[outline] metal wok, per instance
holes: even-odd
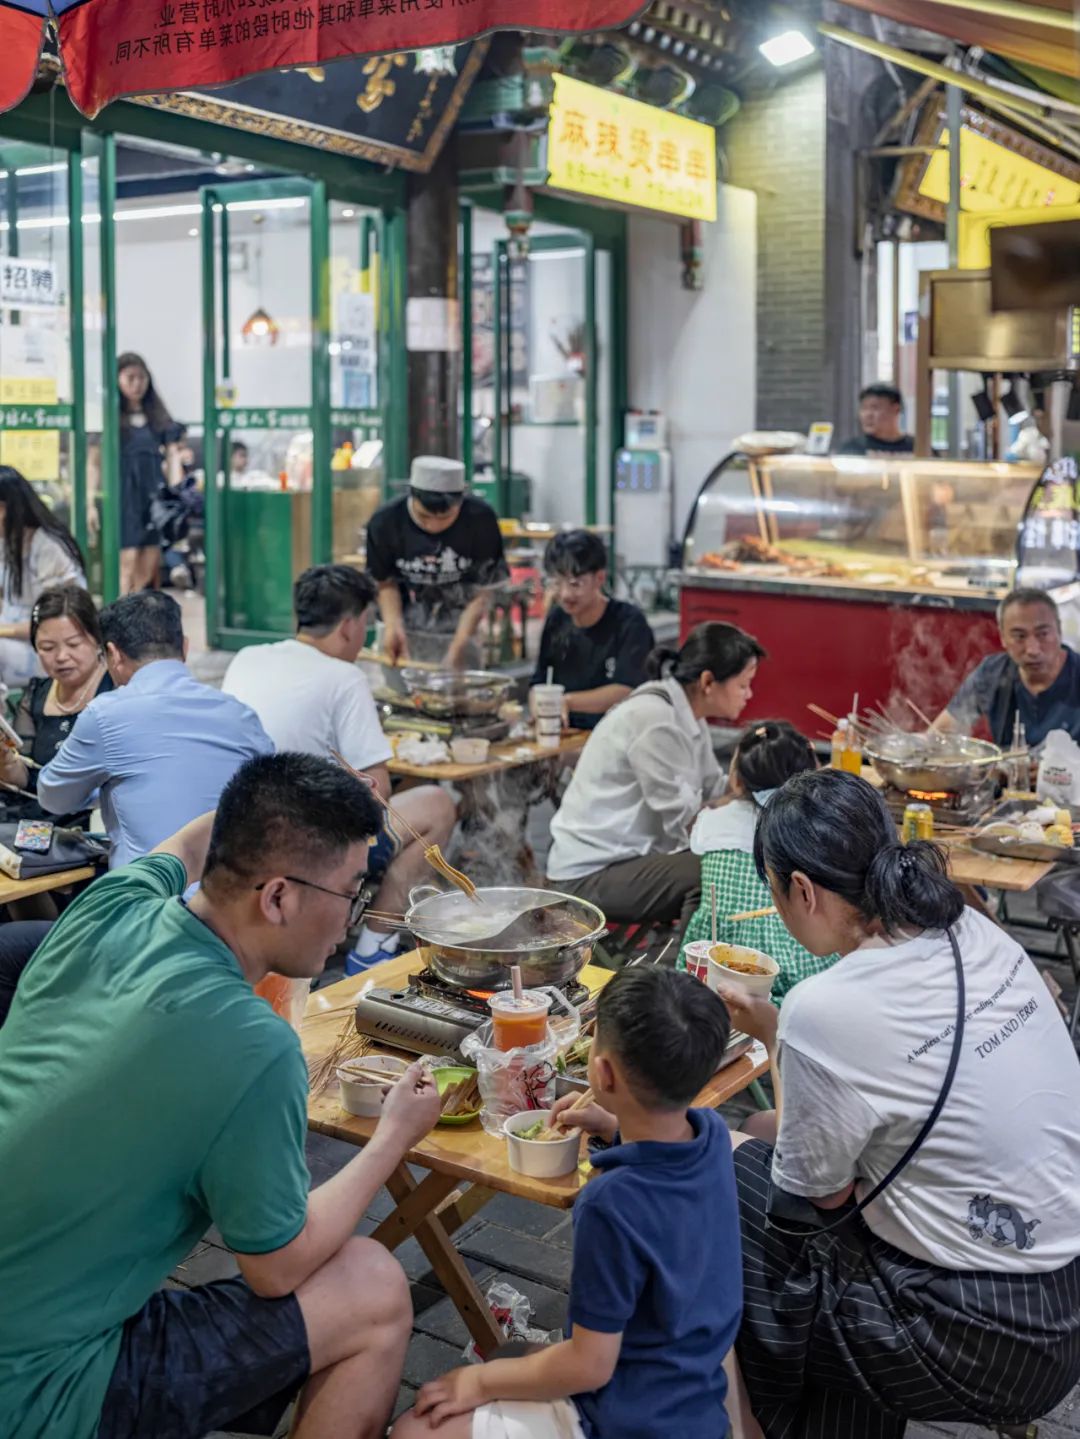
[[[596,906],[570,895],[518,886],[478,888],[479,906],[457,891],[449,893],[426,886],[412,890],[404,923],[428,948],[431,967],[443,980],[465,989],[498,989],[510,986],[512,966],[520,966],[526,986],[557,985],[575,977],[590,959],[594,945],[606,929],[606,918]],[[464,923],[473,916],[480,931],[485,927],[484,906],[513,908],[533,894],[539,907],[520,916],[505,929],[471,943],[462,939],[447,943],[447,929],[458,935]]]
[[[885,740],[876,748],[869,744],[864,751],[866,757],[885,781],[900,790],[927,793],[957,793],[979,786],[1001,762],[1002,752],[997,746],[977,739],[948,735],[938,740],[921,736],[910,736],[910,742]]]

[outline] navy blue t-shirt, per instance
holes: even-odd
[[[948,706],[948,710],[963,727],[970,727],[979,716],[986,718],[994,742],[1004,748],[1012,743],[1014,718],[1019,713],[1029,747],[1040,745],[1052,729],[1065,729],[1075,740],[1080,740],[1080,656],[1065,645],[1065,664],[1053,684],[1040,694],[1032,694],[1023,683],[1015,662],[1004,652],[992,655],[983,660],[965,680]]]
[[[683,1143],[630,1142],[592,1155],[593,1166],[601,1171],[575,1202],[573,1264],[569,1311],[571,1325],[624,1337],[614,1376],[603,1389],[574,1397],[588,1439],[724,1439],[730,1429],[725,1407],[727,1384],[721,1365],[738,1332],[742,1307],[742,1263],[732,1149],[727,1126],[713,1110],[692,1109],[687,1113],[696,1138]]]

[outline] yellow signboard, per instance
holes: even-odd
[[[967,269],[989,269],[991,264],[990,230],[1004,226],[1029,225],[1059,221],[1080,220],[1080,205],[1044,207],[1033,210],[1013,210],[1003,213],[990,213],[960,214],[958,268]]]
[[[717,216],[716,136],[712,127],[564,76],[556,74],[548,137],[548,185],[557,189],[697,220],[714,221]]]
[[[961,210],[975,212],[995,212],[1076,205],[1080,200],[1080,184],[964,126],[961,131]],[[947,205],[949,196],[948,132],[941,136],[941,147],[930,159],[919,187],[919,194]]]

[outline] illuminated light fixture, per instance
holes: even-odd
[[[809,57],[815,53],[815,47],[806,35],[800,30],[792,29],[773,37],[759,45],[759,52],[775,67],[780,68]]]
[[[247,345],[268,348],[276,345],[280,334],[279,327],[260,303],[243,326],[241,332],[242,341]],[[265,221],[265,214],[257,213],[252,217],[257,237],[255,259],[255,285],[256,295],[260,294],[263,288],[262,261],[262,235],[261,228]]]
[[[252,314],[242,328],[241,334],[244,342],[256,346],[270,347],[276,345],[280,334],[279,327],[265,309],[259,307]]]
[[[1009,387],[1002,396],[1001,402],[1010,421],[1021,422],[1029,418],[1030,410],[1021,398],[1016,387],[1015,378],[1011,378]]]

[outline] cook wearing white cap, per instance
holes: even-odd
[[[418,456],[412,462],[409,494],[382,507],[372,517],[367,530],[367,566],[378,585],[378,604],[384,624],[383,650],[393,659],[429,657],[443,660],[452,665],[464,664],[469,644],[486,611],[492,587],[508,579],[502,539],[494,509],[466,491],[466,468],[458,461],[444,457]]]

